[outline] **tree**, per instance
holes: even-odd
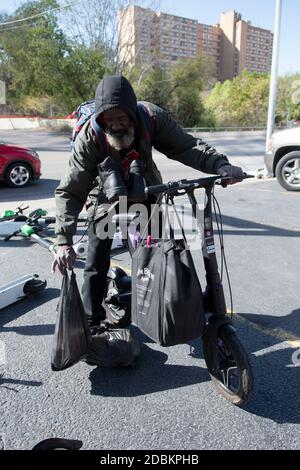
[[[21,23],[15,26],[4,28],[1,32],[1,42],[3,49],[2,60],[3,68],[6,72],[4,79],[8,80],[7,84],[11,95],[17,97],[23,94],[36,94],[42,91],[51,94],[57,89],[57,73],[66,51],[66,44],[62,33],[57,25],[56,14],[51,12],[25,23]],[[29,1],[16,10],[15,14],[10,17],[11,20],[32,16],[47,10],[58,8],[58,3],[54,0],[41,0],[37,2]]]
[[[293,75],[288,75],[284,77],[280,77],[278,83],[277,107],[276,110],[277,118],[278,122],[286,124],[290,121],[294,120],[299,119],[300,115],[300,74],[295,74]]]
[[[133,83],[138,99],[152,102],[169,111],[177,121],[180,124],[184,127],[214,126],[214,120],[211,112],[207,112],[203,104],[201,93],[207,89],[214,74],[214,70],[207,58],[201,57],[185,60],[178,62],[169,69],[164,69],[158,66],[150,66],[146,68],[137,67],[127,73],[129,80]]]
[[[107,74],[111,72],[109,61],[102,50],[90,49],[83,46],[80,46],[71,48],[70,50],[64,59],[62,66],[61,75],[63,84],[60,90],[56,95],[56,101],[62,102],[67,106],[69,111],[77,108],[80,103],[94,98],[96,86],[106,73]]]
[[[171,84],[169,100],[169,108],[172,113],[180,124],[185,127],[200,127],[205,126],[209,123],[213,125],[211,118],[206,111],[202,99],[202,92],[209,87],[210,80],[214,75],[215,70],[210,61],[202,55],[194,59],[180,61],[171,68],[169,72]]]
[[[205,105],[215,116],[219,126],[265,126],[267,122],[267,116],[269,92],[269,82],[270,78],[268,74],[254,73],[250,73],[245,70],[241,76],[237,77],[233,80],[222,83],[218,82],[215,86],[210,94],[205,101]],[[297,119],[300,115],[300,75],[297,74],[279,78],[278,85],[277,103],[276,112],[276,125],[285,124],[289,121]]]
[[[241,75],[235,78],[231,81],[226,81],[223,83],[218,82],[213,89],[211,93],[205,101],[205,105],[214,115],[219,126],[260,126],[265,125],[267,118],[268,101],[269,91],[269,75],[265,73],[251,73],[246,70]]]
[[[69,7],[62,10],[60,16],[60,20],[67,37],[74,43],[82,47],[90,49],[99,49],[103,50],[110,64],[111,69],[122,72],[125,64],[119,64],[119,54],[121,46],[119,35],[119,29],[122,27],[123,17],[122,13],[132,4],[132,0],[81,0],[80,2],[72,3]],[[159,4],[158,0],[136,0],[133,4],[154,9]],[[122,45],[123,56],[129,56],[129,52],[134,44],[135,39],[133,33],[132,38],[128,37],[128,42],[125,46],[126,50],[123,50],[124,45]]]
[[[33,113],[47,114],[49,107],[57,114],[66,114],[78,106],[81,102],[94,96],[96,85],[106,72],[110,71],[105,53],[102,49],[92,49],[78,45],[68,40],[58,25],[58,15],[56,10],[60,5],[54,0],[39,0],[37,1],[28,1],[16,10],[9,20],[28,17],[43,13],[43,15],[12,27],[3,27],[0,40],[2,45],[0,79],[4,80],[7,86],[9,103],[14,103],[20,112]]]

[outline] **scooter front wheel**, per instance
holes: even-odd
[[[211,356],[209,353],[207,343],[203,342],[204,355],[211,378],[219,393],[226,399],[233,404],[240,407],[244,405],[249,401],[253,387],[253,378],[252,369],[247,354],[237,336],[230,325],[224,325],[219,329],[217,339],[217,349],[218,367],[212,372]]]

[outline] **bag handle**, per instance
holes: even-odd
[[[184,240],[185,244],[187,244],[187,241],[185,233],[176,208],[173,198],[169,196],[166,196],[166,213],[170,230],[170,235],[174,240],[174,229],[171,225],[169,215],[169,202],[170,202],[173,208],[176,215],[177,220]]]

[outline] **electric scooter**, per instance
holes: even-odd
[[[38,274],[30,273],[31,274],[24,275],[4,285],[0,286],[0,311],[12,304],[13,304],[26,297],[37,295],[45,289],[47,282],[39,278]],[[24,212],[28,207],[18,207],[16,211],[10,211],[8,210],[1,214],[0,222],[0,237],[3,237],[5,241],[7,241],[20,233],[27,222],[35,226],[35,232],[42,229],[42,226],[37,226],[36,222],[43,223],[49,223],[45,218],[47,212],[42,209],[38,209],[25,216]]]
[[[14,303],[28,296],[33,296],[38,294],[44,290],[47,284],[46,281],[41,280],[37,274],[29,274],[18,278],[11,282],[7,284],[0,286],[0,310],[1,310]]]
[[[192,209],[192,215],[197,224],[199,239],[202,234],[202,226],[197,216],[199,208],[194,193],[196,189],[205,188],[204,235],[202,242],[202,249],[207,285],[203,293],[206,322],[205,332],[202,338],[204,356],[210,376],[218,391],[229,401],[237,406],[242,406],[249,400],[253,386],[253,378],[251,366],[246,352],[239,339],[232,321],[228,316],[221,276],[219,273],[215,245],[213,219],[213,211],[216,217],[214,189],[216,184],[226,185],[227,177],[214,176],[191,180],[181,180],[146,188],[147,195],[155,195],[166,196],[172,200],[176,197],[187,195]],[[120,327],[128,326],[131,321],[131,279],[122,268],[113,268],[108,273],[106,296],[103,304],[106,310],[108,321]],[[126,220],[128,227],[137,218],[137,214],[121,214],[113,217],[113,221],[117,223]],[[222,221],[217,220],[221,244],[221,251],[222,261],[227,267],[224,252],[222,226]],[[131,255],[135,249],[135,242],[128,236],[123,238]],[[253,177],[245,175],[243,179]]]

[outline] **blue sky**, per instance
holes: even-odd
[[[275,0],[180,0],[160,0],[160,10],[164,12],[195,19],[206,24],[214,24],[218,22],[220,12],[234,9],[242,14],[243,19],[251,21],[253,25],[273,30],[275,10]],[[298,46],[300,12],[300,0],[283,0],[282,23],[280,53],[279,71],[281,75],[296,72],[300,72],[300,54]],[[24,2],[21,0],[0,0],[0,10],[4,11],[12,12],[17,5]]]

